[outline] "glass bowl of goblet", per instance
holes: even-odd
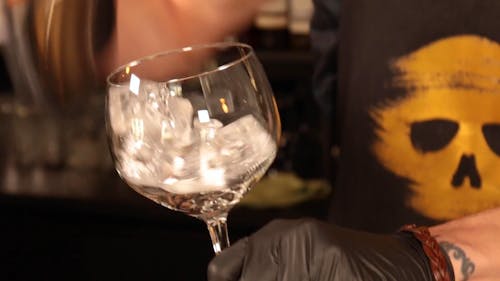
[[[117,172],[128,185],[142,195],[166,207],[202,220],[207,224],[215,253],[229,246],[226,222],[228,213],[266,172],[274,160],[280,135],[280,120],[274,96],[264,70],[251,46],[233,41],[186,47],[154,54],[123,65],[110,74],[107,79],[106,114],[106,127],[110,149]]]

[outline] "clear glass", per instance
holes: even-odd
[[[207,45],[193,46],[152,55],[124,65],[109,75],[106,103],[106,126],[111,150],[116,169],[123,180],[140,194],[168,208],[185,213],[206,222],[215,253],[229,246],[226,223],[227,213],[264,174],[274,160],[281,131],[278,111],[269,82],[260,63],[251,47],[240,43],[218,43]]]

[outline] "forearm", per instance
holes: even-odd
[[[146,1],[126,0],[115,0],[116,14],[116,27],[107,47],[101,53],[97,55],[100,71],[106,74],[117,66],[134,59],[147,55],[169,49],[183,47],[188,45],[220,41],[228,36],[235,35],[251,24],[253,18],[259,7],[266,0],[219,0],[215,1],[197,0],[150,0]]]
[[[449,256],[453,266],[455,275],[455,280],[482,281],[498,280],[500,275],[500,208],[490,210],[430,228],[432,235],[436,237],[440,244]]]

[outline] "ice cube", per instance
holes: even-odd
[[[203,110],[197,112],[198,116],[193,120],[193,106],[189,100],[179,95],[172,96],[160,84],[147,81],[140,81],[138,95],[127,89],[115,90],[110,100],[110,116],[112,128],[120,136],[121,144],[116,156],[120,173],[129,183],[140,185],[161,187],[170,192],[180,194],[218,191],[228,187],[227,182],[239,179],[242,175],[268,159],[276,152],[276,143],[267,131],[253,115],[246,115],[225,126],[220,121],[213,119]]]
[[[134,136],[130,135],[124,137],[122,149],[117,156],[118,163],[117,167],[120,174],[122,176],[129,182],[139,185],[156,186],[161,179],[163,177],[171,173],[171,168],[167,161],[165,161],[159,156],[159,152],[156,147],[147,143],[143,142],[143,140],[137,139]]]
[[[164,179],[176,174],[181,178],[189,178],[191,171],[180,169],[175,170],[172,166],[173,159],[185,158],[190,161],[192,157],[189,153],[189,147],[194,141],[192,125],[193,110],[189,100],[178,96],[171,96],[164,84],[140,79],[133,87],[129,86],[110,88],[109,106],[111,126],[114,135],[119,136],[120,141],[119,148],[115,150],[120,172],[126,179],[136,184],[158,186]]]
[[[127,130],[127,122],[123,110],[124,105],[122,101],[129,93],[128,87],[113,87],[109,89],[107,105],[108,106],[108,110],[110,125],[112,129],[115,134],[124,134]]]
[[[175,172],[173,177],[166,179],[161,186],[165,190],[179,194],[219,191],[229,187],[228,182],[238,181],[247,173],[273,156],[276,152],[276,144],[272,137],[253,115],[247,115],[223,127],[219,121],[214,119],[206,120],[194,120],[194,126],[200,139],[184,157],[182,161],[182,168]],[[192,177],[190,178],[182,177],[179,171]]]
[[[108,95],[108,108],[111,126],[114,134],[125,134],[132,129],[134,125],[133,120],[143,120],[142,122],[145,127],[141,128],[145,131],[153,132],[157,131],[161,123],[160,121],[165,118],[164,98],[160,91],[158,83],[145,80],[139,80],[136,76],[136,82],[110,88]]]
[[[217,166],[227,167],[226,178],[234,179],[240,177],[242,173],[246,172],[265,161],[276,152],[276,144],[269,133],[253,115],[249,114],[242,117],[218,130],[213,142],[213,146],[219,150],[218,158],[214,160]]]
[[[168,118],[163,120],[162,135],[161,137],[163,141],[170,141],[174,147],[183,147],[191,145],[195,140],[192,129],[193,115],[193,107],[188,99],[176,96],[168,96],[166,107],[166,110],[168,114]]]
[[[210,141],[214,138],[218,128],[224,127],[223,125],[219,120],[210,118],[207,110],[198,110],[198,118],[193,121],[193,125],[195,132],[195,137],[199,139],[199,142],[205,143]]]

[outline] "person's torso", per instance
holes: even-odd
[[[480,1],[466,0],[428,0],[410,1],[388,0],[353,0],[343,1],[340,20],[338,80],[338,107],[340,111],[340,166],[332,211],[334,221],[345,226],[374,231],[391,231],[406,223],[429,224],[456,218],[500,205],[500,2],[495,0]]]

